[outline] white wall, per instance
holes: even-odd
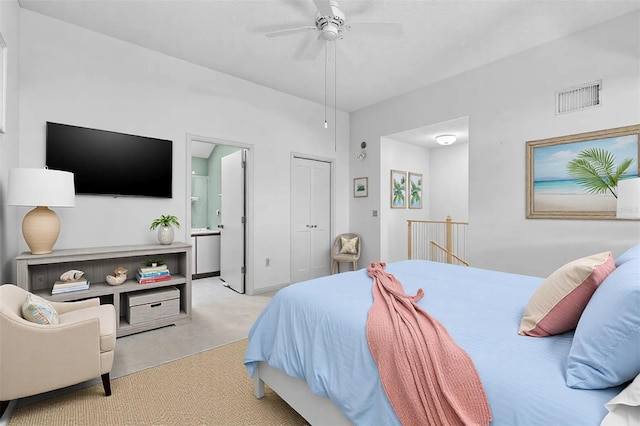
[[[443,221],[450,215],[454,221],[468,221],[469,211],[469,143],[455,143],[451,145],[431,149],[429,167],[428,206],[429,220]]]
[[[430,153],[428,149],[386,138],[382,138],[381,145],[381,156],[380,169],[381,183],[379,192],[381,201],[380,218],[381,225],[380,234],[380,243],[381,247],[380,260],[390,262],[407,259],[407,220],[428,220],[428,206],[431,202],[428,189],[430,185],[430,180],[428,170]],[[423,174],[423,209],[391,208],[391,169],[407,172]],[[368,263],[363,263],[359,266],[364,267]],[[367,241],[363,236],[363,245]]]
[[[5,133],[0,133],[0,283],[15,282],[16,270],[14,257],[17,253],[18,240],[22,238],[20,231],[20,225],[23,216],[18,214],[17,207],[11,207],[6,205],[8,182],[8,170],[18,164],[19,122],[18,106],[19,82],[19,6],[17,1],[0,1],[0,29],[7,46],[7,79]]]
[[[374,176],[380,168],[380,146],[374,142],[382,136],[462,116],[469,116],[469,260],[473,266],[541,276],[545,276],[562,264],[577,257],[611,249],[615,256],[640,240],[639,222],[607,220],[526,220],[525,215],[525,141],[636,124],[640,121],[640,14],[635,12],[566,37],[351,114],[351,152],[352,176]],[[602,107],[556,116],[554,112],[554,91],[599,79],[603,79]],[[350,218],[353,232],[362,233],[369,243],[363,254],[363,264],[380,259],[382,248],[373,246],[380,235],[379,222],[369,219],[370,211],[388,202],[377,198],[373,190],[366,201],[352,200]],[[358,162],[354,159],[362,139],[369,143],[367,162]],[[371,189],[382,183],[370,178]]]
[[[337,159],[336,180],[343,183],[349,179],[347,138],[349,133],[348,114],[338,112],[338,151],[334,153],[334,129],[324,129],[324,107],[319,105],[111,38],[22,9],[20,13],[20,167],[42,167],[45,160],[45,121],[51,121],[174,140],[173,199],[116,198],[92,196],[77,196],[75,208],[56,210],[61,220],[61,233],[55,248],[156,243],[156,233],[148,231],[152,219],[162,214],[174,214],[184,221],[187,216],[186,186],[190,184],[190,160],[187,156],[186,134],[198,135],[251,145],[253,202],[250,209],[249,274],[255,276],[254,289],[258,291],[289,282],[290,270],[289,227],[290,217],[290,155],[292,151]],[[336,230],[348,228],[350,186],[337,184],[336,189]],[[176,241],[189,241],[187,225],[176,233]],[[28,250],[22,239],[14,252]],[[265,267],[265,257],[271,258],[271,267]],[[20,208],[20,218],[28,210]]]

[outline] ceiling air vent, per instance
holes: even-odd
[[[556,92],[556,114],[561,114],[580,110],[601,105],[600,93],[602,86],[602,80],[598,81],[594,82]]]

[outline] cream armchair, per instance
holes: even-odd
[[[0,417],[11,400],[57,389],[87,381],[101,376],[106,396],[111,394],[109,374],[113,364],[116,335],[116,319],[113,305],[100,305],[98,298],[81,301],[60,303],[51,302],[59,317],[59,324],[53,325],[38,324],[25,320],[22,315],[22,306],[28,294],[25,290],[11,284],[0,285]]]

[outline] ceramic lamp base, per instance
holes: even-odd
[[[38,206],[25,215],[22,224],[22,230],[24,238],[32,254],[46,254],[51,253],[59,235],[60,229],[60,222],[56,213],[47,207],[42,206]]]

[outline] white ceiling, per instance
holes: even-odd
[[[422,127],[388,135],[385,137],[399,141],[429,148],[441,147],[436,141],[436,136],[446,134],[451,134],[456,136],[456,144],[469,143],[468,130],[468,117],[462,117],[456,119],[445,121]]]
[[[208,142],[192,141],[191,144],[191,156],[201,158],[208,159],[216,145]]]
[[[401,35],[378,34],[356,27],[346,32],[343,39],[329,44],[327,67],[323,50],[314,60],[299,58],[301,50],[316,37],[315,30],[273,38],[264,37],[266,32],[288,28],[314,25],[316,6],[312,0],[25,0],[18,0],[21,7],[249,81],[322,104],[327,100],[328,106],[351,112],[583,29],[609,19],[640,9],[640,0],[356,0],[339,0],[340,8],[346,15],[347,23],[370,22],[402,23]],[[325,76],[328,89],[325,95]]]

